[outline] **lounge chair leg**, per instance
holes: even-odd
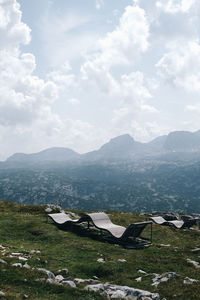
[[[152,222],[151,224],[151,244],[152,242]]]
[[[87,225],[87,229],[91,228],[90,227],[90,224],[88,220]]]

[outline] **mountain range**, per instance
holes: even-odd
[[[83,161],[92,162],[120,160],[133,160],[148,157],[153,157],[163,155],[181,153],[190,153],[192,154],[200,152],[200,130],[195,132],[183,131],[176,131],[172,132],[167,135],[160,136],[150,142],[146,143],[136,141],[128,133],[111,139],[109,142],[101,146],[100,149],[83,154],[80,154],[68,148],[58,147],[50,148],[33,154],[15,153],[6,160],[8,162],[34,163],[41,162],[62,162]]]

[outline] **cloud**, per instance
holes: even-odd
[[[119,65],[123,65],[134,64],[138,57],[138,55],[144,52],[148,49],[149,26],[146,18],[145,11],[138,6],[132,5],[134,6],[127,6],[124,13],[120,19],[119,24],[115,30],[111,32],[107,33],[106,37],[100,40],[99,41],[99,52],[95,53],[91,56],[91,59],[82,66],[82,70],[87,73],[87,67],[91,68],[91,64],[93,65],[92,68],[99,70],[100,68],[107,69],[107,70],[113,66]]]
[[[190,9],[198,2],[195,0],[161,0],[156,2],[156,6],[164,11],[164,12],[174,14],[181,12],[182,13],[186,13],[190,11]]]
[[[57,85],[52,81],[48,80],[46,81],[32,74],[36,67],[35,56],[31,53],[21,53],[21,45],[26,44],[30,41],[30,30],[28,26],[21,21],[21,13],[19,4],[14,0],[9,1],[1,1],[0,6],[1,23],[0,24],[0,38],[3,39],[3,43],[0,43],[0,125],[5,127],[16,128],[20,128],[21,133],[23,131],[23,127],[30,127],[41,119],[47,120],[50,119],[57,118],[52,112],[50,107],[57,97]]]
[[[61,12],[55,9],[54,10],[50,9],[46,13],[40,21],[39,25],[40,29],[40,37],[43,42],[41,46],[41,49],[48,64],[53,68],[57,68],[67,60],[68,61],[73,62],[82,57],[87,53],[88,49],[93,49],[97,39],[98,34],[94,31],[91,25],[94,18],[90,15],[84,15],[80,13],[76,13],[72,10],[68,11],[63,11]]]
[[[156,66],[158,69],[159,73],[164,79],[172,84],[176,87],[182,88],[190,92],[200,92],[200,47],[199,42],[195,40],[193,41],[187,41],[178,42],[173,44],[169,52],[165,53],[159,61]]]
[[[99,9],[97,10],[101,9],[101,8],[104,4],[104,0],[96,0],[96,9]]]
[[[12,49],[13,47],[17,47],[21,44],[27,44],[29,43],[31,38],[30,34],[31,30],[30,29],[26,24],[21,21],[22,14],[20,10],[20,5],[14,0],[5,1],[7,0],[0,2],[0,50],[4,49],[5,47],[8,49]]]

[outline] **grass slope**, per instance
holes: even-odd
[[[105,299],[97,293],[86,292],[79,284],[77,289],[70,288],[35,280],[44,276],[35,268],[44,268],[56,273],[59,269],[66,268],[69,270],[69,276],[86,279],[97,275],[100,281],[143,289],[152,292],[158,292],[162,298],[170,299],[193,300],[200,299],[200,284],[196,283],[185,285],[183,281],[186,276],[195,279],[200,280],[200,271],[191,264],[186,261],[187,257],[200,263],[200,257],[198,252],[192,252],[191,250],[200,246],[200,232],[195,230],[179,230],[167,227],[157,225],[153,225],[153,245],[147,248],[140,250],[129,250],[117,245],[104,242],[72,232],[59,230],[58,228],[50,223],[46,223],[46,219],[43,206],[21,206],[17,204],[6,202],[0,202],[0,244],[7,248],[4,249],[0,247],[0,259],[6,260],[7,264],[0,263],[0,290],[6,293],[6,299],[23,299],[23,295],[27,294],[29,299]],[[148,217],[130,213],[109,212],[113,222],[125,226],[134,222],[143,221]],[[162,274],[166,272],[177,272],[178,278],[160,283],[157,288],[151,285],[154,277],[153,273]],[[11,265],[20,260],[16,257],[8,257],[13,252],[19,252],[30,256],[27,262],[31,267],[30,271],[24,268],[14,267]],[[144,275],[137,273],[140,268],[150,275]],[[105,263],[100,263],[96,260],[102,257],[105,259]],[[34,253],[30,255],[30,250],[40,250],[40,253]],[[135,279],[142,275],[142,281],[138,283]],[[168,247],[160,246],[160,244],[171,244]],[[119,259],[125,259],[127,262],[120,262]]]

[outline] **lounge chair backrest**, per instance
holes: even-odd
[[[123,235],[123,238],[130,237],[136,238],[140,236],[143,231],[148,224],[152,224],[152,222],[150,221],[146,222],[142,222],[130,224],[127,228]]]

